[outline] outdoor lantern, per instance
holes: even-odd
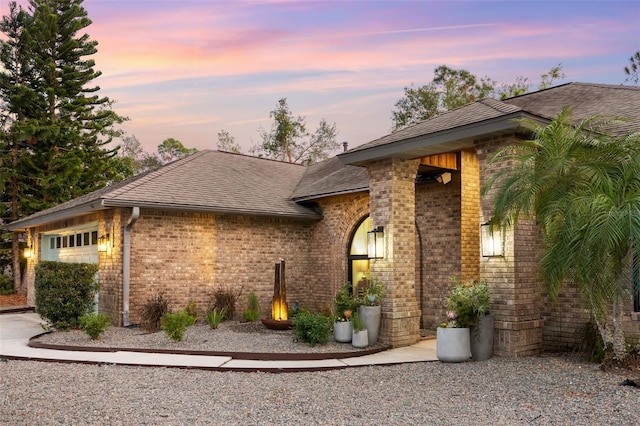
[[[367,233],[368,247],[368,259],[377,259],[384,258],[385,253],[384,238],[384,226],[378,226]]]
[[[101,252],[106,253],[108,250],[109,234],[103,234],[98,240],[98,251]]]
[[[25,259],[30,259],[34,257],[34,250],[32,236],[27,235],[26,242],[27,246],[25,248],[23,252],[23,255]]]
[[[485,257],[499,257],[503,255],[502,230],[495,225],[492,230],[490,223],[481,224],[481,234],[482,256]]]

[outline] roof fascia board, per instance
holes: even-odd
[[[301,197],[297,197],[293,198],[294,201],[299,202],[312,201],[318,199],[334,196],[343,195],[361,192],[368,192],[370,187],[366,186],[360,188],[334,192],[328,193],[323,193],[310,195]]]
[[[477,137],[488,134],[521,127],[518,121],[525,118],[533,119],[539,122],[542,122],[540,118],[522,111],[518,111],[510,114],[483,121],[420,136],[394,142],[357,151],[338,154],[338,158],[346,165],[354,165],[373,160],[384,158],[392,157],[405,152],[429,146],[444,144],[459,140]]]
[[[303,214],[293,214],[279,213],[233,209],[227,209],[215,207],[178,205],[169,205],[150,202],[141,202],[109,199],[103,201],[104,207],[130,207],[137,206],[141,208],[161,210],[182,211],[219,214],[228,215],[257,216],[266,217],[287,218],[311,220],[319,220],[323,217],[321,214],[313,213],[307,215]]]
[[[99,200],[91,200],[93,201],[68,209],[61,210],[47,214],[41,215],[31,219],[27,218],[13,222],[7,225],[6,228],[11,231],[23,231],[30,227],[39,226],[58,221],[70,218],[71,217],[94,212],[105,208],[103,201]]]

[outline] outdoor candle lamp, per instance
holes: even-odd
[[[384,258],[385,253],[384,238],[384,226],[378,226],[367,233],[368,250],[367,251],[369,259],[377,259]]]
[[[98,238],[98,251],[104,253],[108,252],[108,246],[110,235],[108,234],[104,234]]]

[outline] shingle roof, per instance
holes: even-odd
[[[626,117],[632,121],[617,125],[609,130],[616,135],[640,129],[640,88],[636,86],[624,86],[582,83],[568,83],[566,84],[500,101],[490,98],[486,98],[444,113],[359,146],[339,155],[347,164],[358,164],[370,157],[395,155],[430,155],[429,149],[442,151],[460,149],[471,143],[470,138],[464,142],[464,138],[476,137],[508,127],[513,128],[517,126],[516,119],[526,117],[537,118],[547,121],[553,119],[565,106],[570,105],[573,117],[576,122],[597,114],[610,117]]]
[[[354,148],[348,151],[350,153],[364,150],[378,146],[389,144],[430,134],[448,130],[452,128],[476,123],[514,113],[521,111],[522,109],[516,106],[509,105],[491,98],[485,98],[478,101],[450,111],[441,114],[411,126],[407,127],[365,144]]]
[[[40,212],[10,224],[11,228],[19,227],[21,223],[42,223],[57,213],[77,211],[85,207],[87,211],[116,206],[138,206],[142,207],[226,213],[292,217],[316,219],[321,217],[318,213],[293,201],[291,196],[305,171],[305,167],[295,164],[269,160],[243,155],[217,151],[205,150],[152,171],[134,177]]]
[[[555,87],[507,99],[504,102],[550,120],[559,114],[565,106],[570,106],[572,118],[577,122],[592,116],[599,115],[609,117],[626,117],[630,122],[617,125],[610,131],[615,134],[622,134],[634,131],[640,131],[640,87],[636,86],[610,85],[583,83],[569,83]]]
[[[368,174],[365,168],[354,166],[345,166],[336,156],[308,167],[293,195],[293,199],[297,201],[303,201],[327,196],[354,192],[368,190]]]

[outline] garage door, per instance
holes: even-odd
[[[41,256],[43,260],[57,261],[71,263],[98,263],[98,235],[97,226],[94,227],[70,230],[63,233],[47,234],[43,235],[42,240],[42,249]]]

